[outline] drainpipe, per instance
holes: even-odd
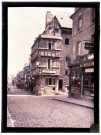
[[[83,75],[82,73],[81,80],[81,99],[83,95]]]

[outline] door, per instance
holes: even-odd
[[[59,90],[62,90],[63,84],[63,80],[61,79],[59,79]]]

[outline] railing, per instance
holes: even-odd
[[[40,68],[35,68],[37,69],[33,70],[33,74],[34,76],[41,75],[60,75],[60,69],[54,69]]]
[[[89,60],[92,61],[94,60],[94,54],[86,54],[88,55],[79,56],[78,55],[76,60],[71,60],[68,65],[71,66],[69,65],[74,64],[78,62],[78,63],[81,62],[85,62]]]
[[[52,50],[46,49],[48,50],[39,50],[39,55],[42,56],[57,57],[61,57],[61,53],[60,50]]]
[[[78,61],[82,61],[94,59],[94,54],[88,54],[81,56],[77,56],[76,59]]]

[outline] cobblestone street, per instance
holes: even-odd
[[[9,113],[11,117],[12,122],[13,120],[14,127],[62,127],[87,128],[91,128],[89,127],[93,124],[94,118],[94,110],[80,106],[58,101],[54,100],[53,99],[54,96],[38,96],[32,95],[34,94],[29,91],[27,91],[15,88],[16,87],[11,87],[11,90],[8,91],[7,101],[7,105]]]

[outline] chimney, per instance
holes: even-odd
[[[51,20],[53,19],[53,14],[49,11],[47,11],[46,16],[46,27],[48,23],[52,21]]]

